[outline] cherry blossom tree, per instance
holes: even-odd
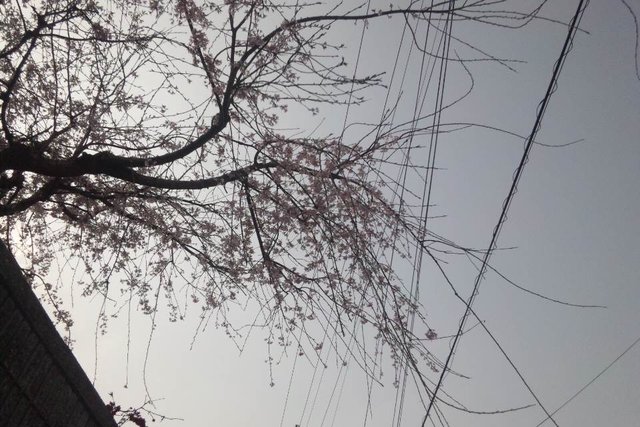
[[[224,329],[233,339],[241,336],[241,326],[230,320],[233,310],[255,309],[253,326],[265,329],[269,346],[295,347],[300,354],[318,352],[326,345],[351,349],[368,368],[375,367],[378,355],[364,349],[365,336],[385,347],[397,366],[404,359],[421,378],[440,364],[429,352],[428,344],[437,334],[423,322],[410,327],[409,318],[425,319],[423,312],[391,267],[392,254],[405,257],[424,231],[412,208],[393,199],[403,184],[390,173],[407,154],[412,136],[432,133],[431,121],[420,118],[398,126],[390,121],[390,109],[368,123],[346,123],[341,131],[318,136],[309,128],[287,129],[282,123],[303,113],[310,117],[340,107],[364,103],[366,91],[385,82],[376,70],[354,73],[343,58],[344,47],[331,36],[334,27],[364,20],[369,24],[471,21],[499,25],[524,25],[533,15],[494,10],[491,1],[408,2],[406,6],[381,9],[260,0],[149,0],[60,0],[38,1],[7,0],[0,4],[0,206],[3,239],[19,255],[28,278],[43,290],[59,321],[70,327],[72,321],[52,273],[60,269],[74,274],[60,280],[81,288],[84,295],[101,295],[106,299],[133,299],[147,315],[166,308],[172,320],[180,319],[197,306],[195,315]],[[355,335],[353,323],[366,325],[371,335]]]

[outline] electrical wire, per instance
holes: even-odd
[[[366,21],[362,28],[353,74],[351,86],[342,128],[340,135],[341,141],[346,131],[349,113],[350,113],[351,101],[353,94],[353,89],[356,81],[355,77],[358,70],[365,34],[368,28]],[[309,423],[314,409],[317,403],[318,396],[326,370],[323,370],[316,389],[307,420],[307,423]],[[335,384],[328,402],[322,420],[323,425],[336,389]],[[316,364],[313,377],[307,394],[307,402],[309,397],[313,384],[318,365]],[[366,14],[368,14],[370,9],[371,0],[367,0],[367,5]],[[306,404],[300,419],[301,425],[306,408]],[[326,366],[326,362],[318,361]],[[336,382],[336,385],[339,380],[339,375]],[[330,356],[327,353],[327,358]],[[342,373],[342,366],[340,371]]]
[[[601,371],[587,383],[573,395],[554,411],[550,414],[553,416],[554,415],[566,406],[572,401],[587,388],[592,384],[609,369],[624,356],[634,347],[640,342],[640,337],[639,337],[629,346],[615,359],[610,363]],[[548,416],[535,426],[538,427],[545,423],[549,418]]]
[[[424,426],[445,376],[460,339],[467,318],[472,311],[472,305],[487,267],[486,266],[492,252],[496,245],[498,236],[505,221],[507,212],[516,192],[518,183],[521,177],[536,135],[539,129],[550,98],[557,88],[557,80],[568,53],[571,49],[574,36],[589,0],[580,0],[578,6],[569,26],[569,30],[559,57],[555,64],[551,79],[545,95],[539,105],[536,119],[531,133],[527,141],[523,155],[514,175],[508,195],[504,202],[499,219],[494,229],[490,243],[486,252],[479,272],[476,277],[472,293],[466,305],[465,311],[460,323],[458,331],[453,341],[451,348],[435,389],[422,425]],[[558,427],[552,416],[546,409],[523,377],[516,369],[518,374],[526,387],[551,421]],[[507,357],[514,369],[516,368],[512,361]],[[485,331],[489,332],[486,326]],[[507,356],[504,350],[503,355]],[[494,337],[494,342],[497,343]]]
[[[442,55],[438,55],[440,62],[438,81],[436,92],[432,126],[425,179],[423,188],[420,227],[418,231],[418,236],[423,236],[427,229],[433,184],[433,178],[439,133],[443,107],[444,93],[451,40],[453,18],[450,12],[446,17],[441,39],[442,45]],[[419,295],[422,260],[424,252],[424,246],[417,244],[414,259],[413,271],[416,277],[412,279],[411,297],[413,302],[417,303]],[[409,364],[405,361],[398,415],[396,426],[400,427],[404,405]],[[413,331],[415,323],[415,312],[411,312],[409,322],[410,331]],[[426,86],[420,111],[417,116],[421,116],[422,107],[426,98],[431,76]],[[444,415],[438,419],[443,423]],[[423,59],[426,54],[426,45],[423,54]],[[429,29],[432,24],[428,21]],[[416,116],[414,108],[414,121]],[[449,9],[452,9],[452,1]],[[437,50],[440,51],[440,45]]]

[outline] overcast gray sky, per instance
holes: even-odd
[[[636,72],[636,35],[633,16],[621,1],[591,1],[578,34],[536,139],[552,146],[579,140],[583,142],[565,147],[534,147],[498,242],[501,249],[492,256],[492,265],[519,285],[551,297],[575,303],[605,305],[607,309],[578,309],[548,302],[514,288],[494,273],[487,273],[474,309],[494,334],[548,410],[554,411],[640,337],[640,186],[640,84]],[[342,370],[329,359],[329,368],[316,370],[306,359],[285,358],[274,368],[275,386],[271,387],[265,346],[260,333],[250,340],[242,356],[223,332],[208,327],[192,345],[197,315],[173,325],[160,316],[150,347],[146,373],[147,386],[159,412],[185,421],[165,421],[162,426],[271,426],[300,424],[305,427],[365,425],[371,427],[394,425],[394,406],[397,390],[391,385],[391,369],[384,385],[371,390],[372,411],[365,417],[368,394],[366,379],[354,364]],[[454,24],[453,35],[498,57],[524,60],[511,71],[493,62],[468,63],[474,79],[474,91],[465,101],[443,112],[442,123],[476,123],[528,135],[568,29],[564,25],[540,20],[518,31],[475,25]],[[486,248],[523,149],[523,140],[510,135],[476,127],[440,136],[432,194],[433,209],[429,229],[465,247]],[[96,386],[103,396],[112,390],[122,405],[138,405],[144,397],[143,364],[150,328],[149,318],[133,314],[131,355],[127,369],[125,318],[113,320],[108,334],[94,343],[96,302],[76,300],[75,353],[91,377],[97,360]],[[492,411],[533,404],[533,398],[483,330],[477,327],[463,337],[452,367],[469,379],[448,375],[443,389],[472,410]],[[630,351],[554,417],[560,426],[627,426],[640,424],[640,345]],[[453,335],[464,309],[427,258],[422,269],[420,297],[429,322],[440,336]],[[402,33],[402,19],[371,22],[365,36],[360,67],[373,71],[390,71]],[[535,426],[546,417],[538,405],[524,410],[500,415],[477,415],[443,407],[450,426]],[[477,272],[465,257],[446,264],[447,273],[461,293],[468,296]],[[401,426],[418,426],[424,414],[414,383],[408,381]],[[568,23],[579,0],[550,0],[540,15]],[[452,65],[446,84],[445,100],[453,100],[465,91],[470,82],[459,66]],[[419,59],[414,51],[398,115],[412,109]],[[352,112],[354,118],[380,114],[384,91],[372,91],[366,107]],[[362,27],[349,24],[335,26],[336,37],[357,42]],[[445,359],[449,341],[434,342],[432,350]],[[327,123],[342,122],[344,112],[326,111]],[[462,56],[471,52],[455,41],[451,47]],[[628,0],[629,5],[640,13],[640,1]],[[401,51],[401,62],[406,60],[408,44]],[[519,2],[525,10],[530,2]]]

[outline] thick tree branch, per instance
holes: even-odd
[[[59,178],[54,178],[45,183],[41,188],[34,192],[31,196],[6,205],[0,205],[0,216],[4,216],[13,215],[26,210],[38,203],[49,199],[56,191],[61,181]]]
[[[13,170],[34,173],[52,177],[65,178],[79,177],[87,175],[105,175],[135,184],[157,188],[172,189],[200,189],[214,187],[245,178],[257,171],[273,168],[279,165],[277,161],[257,162],[249,165],[214,177],[196,180],[175,180],[143,175],[127,165],[121,158],[107,153],[85,154],[77,158],[59,160],[45,158],[34,150],[21,145],[16,145],[0,152],[0,170]]]
[[[118,156],[108,152],[102,152],[98,155],[107,156],[116,161],[118,161],[120,166],[125,167],[146,167],[157,166],[170,163],[185,157],[203,146],[214,138],[229,123],[228,104],[225,109],[223,104],[223,110],[218,114],[214,118],[211,125],[206,132],[191,142],[177,150],[162,155],[151,157],[132,157]]]

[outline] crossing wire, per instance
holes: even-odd
[[[362,28],[353,74],[349,96],[340,138],[342,140],[346,131],[348,118],[350,111],[352,97],[354,88],[364,40],[366,31],[369,27],[365,21]],[[326,362],[322,362],[321,353],[319,359],[314,368],[313,376],[308,388],[305,406],[300,417],[300,426],[304,418],[307,405],[311,392],[319,364],[326,366]],[[309,424],[311,419],[312,414],[316,406],[319,392],[323,381],[326,369],[323,369],[318,382],[312,403],[307,416],[307,424]],[[326,409],[322,418],[322,425],[324,423],[327,413],[335,392],[336,387],[334,386]],[[366,14],[369,14],[371,4],[371,0],[367,0]],[[327,361],[329,356],[329,352],[327,349]],[[337,333],[334,329],[334,336]]]
[[[554,411],[550,415],[554,415],[562,409],[572,401],[587,388],[591,385],[601,376],[617,362],[623,357],[634,347],[640,342],[640,337],[639,337],[629,346],[615,359],[611,362],[601,371],[593,378],[579,390]],[[545,423],[549,418],[547,417],[535,426],[538,427]]]
[[[341,378],[342,380],[338,392],[338,397],[331,423],[332,427],[335,423],[339,405],[341,399],[347,373],[342,371],[347,371],[348,367],[341,365],[336,381],[332,390],[329,402],[324,414],[321,425],[323,425],[331,402],[338,386]],[[381,111],[381,120],[384,119],[386,109],[397,69],[399,59],[404,41],[406,29],[408,24],[408,20],[405,20],[403,30],[398,45],[397,52],[389,84],[387,89],[383,107]],[[369,395],[363,426],[366,427],[368,416],[366,415],[370,412],[371,379],[367,376],[368,390],[368,395]],[[400,85],[398,96],[401,97],[407,67],[405,65],[405,68]],[[381,129],[378,129],[375,140],[378,139]],[[390,123],[393,123],[393,117],[395,117],[395,109]],[[352,335],[349,345],[350,346],[354,336]],[[417,104],[419,97],[415,99]],[[409,61],[410,53],[407,58]],[[420,90],[416,91],[419,95]],[[407,164],[403,165],[406,169]],[[395,253],[395,244],[393,248]],[[354,322],[354,327],[356,326],[356,322]],[[392,254],[392,261],[393,259],[393,252]],[[400,197],[402,200],[402,195]]]
[[[533,128],[528,138],[522,158],[515,172],[509,192],[505,201],[498,221],[494,229],[490,243],[486,252],[479,272],[476,277],[473,290],[466,305],[465,311],[444,366],[426,412],[422,425],[424,426],[436,399],[437,394],[441,386],[458,344],[466,321],[472,311],[472,305],[487,267],[490,256],[496,245],[498,236],[505,221],[507,212],[516,192],[518,183],[521,177],[536,135],[540,128],[542,119],[546,110],[550,98],[557,88],[557,80],[561,71],[568,53],[571,49],[576,30],[588,4],[589,0],[580,0],[578,6],[569,26],[569,30],[558,59],[555,64],[551,79],[544,97],[540,103]],[[549,419],[558,427],[558,425],[511,360],[508,359],[518,375],[530,393],[543,410]],[[505,356],[504,350],[500,347]],[[498,342],[492,337],[496,343]]]
[[[429,147],[427,166],[422,198],[421,226],[418,232],[420,240],[427,230],[433,183],[433,178],[442,112],[449,54],[451,43],[451,37],[453,17],[450,12],[446,17],[441,39],[442,49],[442,55],[437,55],[441,58],[433,117],[433,122]],[[424,249],[421,245],[416,245],[413,270],[416,278],[412,280],[411,298],[414,303],[418,302],[422,260]],[[400,400],[398,409],[397,426],[401,425],[409,366],[407,361],[404,366]],[[415,316],[415,311],[410,314],[410,331],[414,330]],[[427,94],[426,87],[423,99],[423,105]],[[444,418],[437,415],[442,424]],[[450,2],[449,9],[453,8],[453,2]],[[426,45],[422,55],[426,55]],[[418,115],[421,116],[422,106]],[[428,22],[429,29],[432,24]],[[441,51],[439,45],[437,51]]]

